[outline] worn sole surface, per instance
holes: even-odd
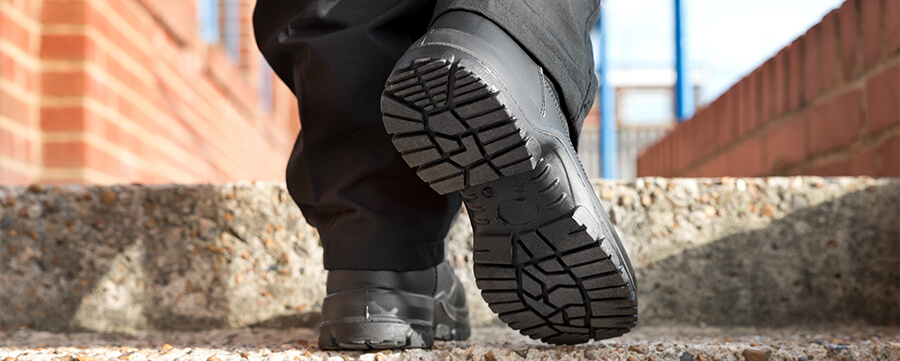
[[[412,325],[405,323],[375,322],[363,322],[356,322],[336,323],[320,326],[319,348],[328,350],[345,349],[360,350],[406,348],[429,348],[434,344],[430,325]]]
[[[455,191],[461,192],[474,229],[475,277],[483,297],[502,320],[525,335],[550,343],[572,344],[618,336],[630,330],[637,321],[637,302],[632,270],[620,242],[596,199],[571,145],[559,133],[555,136],[525,119],[520,108],[493,85],[489,73],[479,69],[467,69],[454,59],[423,57],[408,62],[395,70],[388,80],[382,100],[385,127],[403,158],[434,189],[443,194]]]

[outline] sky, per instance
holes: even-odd
[[[712,101],[733,84],[765,61],[821,20],[824,15],[841,5],[843,0],[685,0],[685,10],[688,53],[691,65],[704,76],[699,101],[705,103]],[[674,65],[674,0],[603,0],[603,5],[609,20],[608,51],[611,68],[636,67],[665,67]]]

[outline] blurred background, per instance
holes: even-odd
[[[712,0],[604,0],[602,22],[596,34],[598,72],[605,85],[584,127],[579,149],[589,176],[626,179],[641,176],[692,177],[793,175],[837,175],[900,176],[900,0],[762,0],[753,2]],[[0,184],[63,183],[113,184],[128,183],[190,183],[244,180],[279,181],[300,125],[295,97],[277,79],[255,48],[250,20],[255,0],[0,0]]]

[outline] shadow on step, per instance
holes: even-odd
[[[900,195],[900,183],[896,182],[855,192],[809,207],[797,209],[773,221],[764,228],[734,233],[656,261],[648,262],[637,269],[642,320],[652,324],[671,324],[687,322],[694,324],[764,326],[835,324],[897,325],[900,320]]]

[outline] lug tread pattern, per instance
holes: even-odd
[[[423,58],[414,60],[395,70],[387,81],[381,104],[385,129],[392,137],[393,144],[410,167],[415,168],[418,176],[439,193],[444,194],[496,180],[503,177],[533,170],[537,162],[540,148],[537,142],[527,136],[515,117],[508,111],[497,90],[457,63],[442,59]]]
[[[637,306],[635,296],[627,284],[625,267],[607,246],[599,223],[585,207],[576,205],[568,196],[557,173],[542,160],[524,189],[538,195],[542,215],[551,215],[519,228],[505,226],[511,232],[498,232],[500,220],[496,218],[498,194],[486,193],[483,187],[470,188],[461,192],[476,233],[474,247],[474,271],[476,282],[489,306],[509,326],[532,338],[555,344],[574,344],[619,336],[629,331],[637,323]]]

